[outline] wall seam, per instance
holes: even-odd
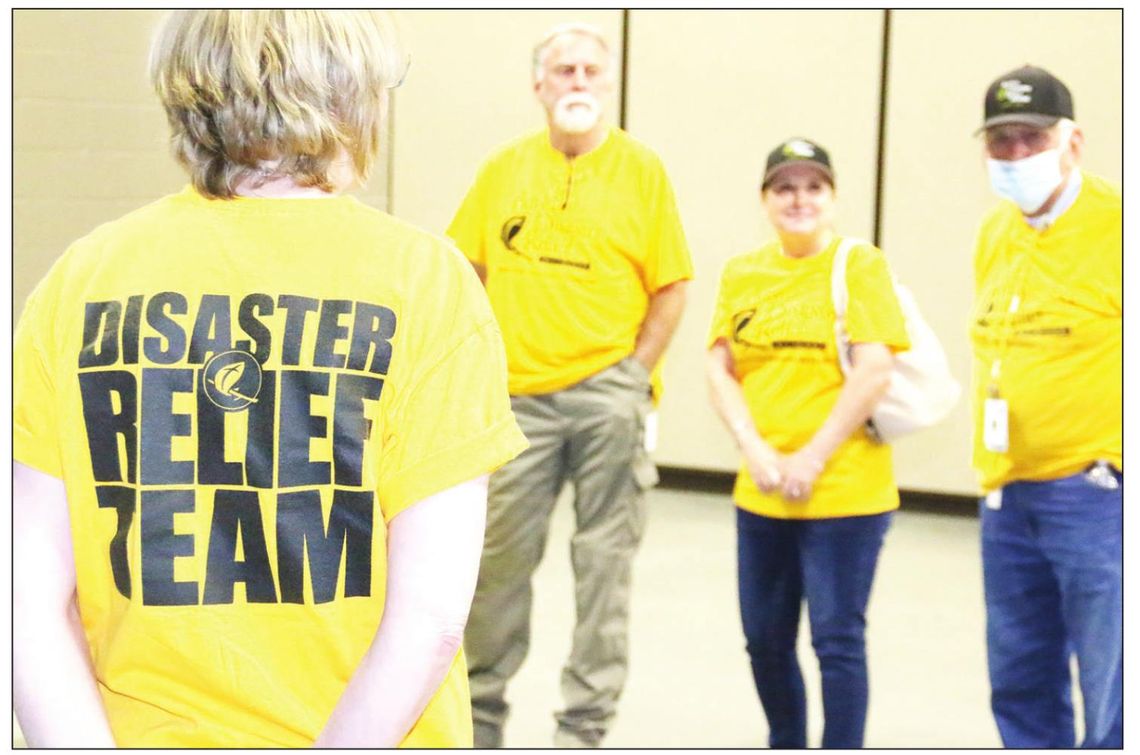
[[[622,9],[621,51],[621,77],[619,93],[619,119],[618,126],[627,131],[627,101],[629,48],[630,10]]]
[[[885,151],[889,74],[891,30],[891,10],[885,9],[883,17],[882,46],[881,57],[879,111],[875,181],[875,193],[872,240],[875,245],[881,248],[885,158]]]

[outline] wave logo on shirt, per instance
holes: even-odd
[[[202,388],[208,399],[216,406],[225,411],[242,411],[257,401],[257,397],[261,389],[262,379],[261,367],[255,358],[246,351],[226,351],[211,358],[202,373]]]
[[[797,304],[791,306],[772,304],[761,314],[756,308],[740,311],[733,315],[732,328],[733,340],[737,345],[766,350],[794,350],[801,353],[822,353],[827,349],[827,343],[812,336],[805,324],[820,321],[820,317],[826,318],[826,313],[821,314],[810,306]]]
[[[587,243],[586,234],[580,229],[569,229],[545,215],[540,214],[528,225],[527,244],[520,244],[520,236],[529,217],[525,215],[515,215],[504,221],[500,231],[500,239],[507,250],[529,261],[584,270],[590,270],[591,264],[582,254],[581,244]],[[528,250],[533,246],[545,250],[536,254]]]
[[[521,232],[522,228],[526,221],[526,215],[521,216],[514,216],[508,219],[503,225],[501,231],[501,239],[504,245],[508,250],[525,257],[526,255],[514,245],[514,238]]]

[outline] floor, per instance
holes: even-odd
[[[740,626],[736,594],[734,512],[727,495],[657,489],[651,493],[649,524],[634,576],[630,678],[606,747],[754,748],[767,746],[767,729],[751,679]],[[988,707],[982,590],[976,518],[948,514],[899,512],[886,539],[870,604],[867,635],[871,698],[865,745],[883,748],[964,748],[1001,747]],[[552,711],[559,707],[558,673],[568,649],[573,617],[568,541],[574,519],[569,499],[563,498],[556,513],[546,556],[535,577],[534,635],[530,655],[508,692],[513,711],[504,736],[508,747],[549,747],[553,728]],[[809,698],[809,745],[818,747],[822,729],[818,669],[810,644],[805,616],[800,639],[800,656]]]
[[[727,495],[658,489],[649,494],[650,519],[634,577],[630,679],[606,748],[752,748],[766,746],[766,724],[752,685],[739,624],[735,585],[733,509]],[[868,615],[871,700],[865,745],[880,748],[977,748],[1001,746],[988,709],[977,520],[970,516],[904,511],[896,516],[884,548]],[[559,706],[558,673],[569,646],[573,612],[568,542],[573,520],[570,502],[565,495],[556,511],[546,556],[535,577],[534,633],[530,655],[508,691],[513,711],[506,730],[507,747],[550,747],[553,728],[552,712]],[[809,745],[818,746],[822,723],[818,692],[818,668],[808,643],[806,620],[799,643],[809,698]],[[23,744],[17,728],[15,744]]]

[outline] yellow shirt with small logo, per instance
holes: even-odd
[[[1029,226],[1014,203],[1003,201],[986,216],[979,231],[975,257],[975,307],[971,329],[974,358],[973,385],[974,443],[973,462],[986,492],[1013,481],[1054,479],[1074,474],[1102,458],[1122,470],[1122,279],[1122,203],[1120,191],[1099,177],[1082,172],[1082,186],[1074,204],[1042,232]],[[993,387],[1008,406],[1008,453],[986,450],[983,436],[984,402]],[[991,378],[994,361],[1000,361],[996,382]]]
[[[670,184],[658,156],[618,128],[611,128],[602,145],[571,160],[552,146],[546,129],[518,139],[498,151],[484,165],[446,232],[471,261],[485,268],[487,292],[505,338],[511,395],[549,393],[572,385],[631,355],[652,294],[671,283],[692,277],[692,266]],[[659,374],[654,374],[655,395],[660,393]]]
[[[831,291],[831,266],[840,240],[838,236],[824,251],[805,259],[785,256],[778,241],[729,260],[724,269],[708,339],[709,347],[722,338],[729,346],[752,419],[761,437],[780,453],[791,453],[804,446],[827,419],[845,383],[835,347],[835,312]],[[781,519],[813,519],[875,514],[897,509],[899,501],[889,445],[873,442],[860,427],[828,459],[806,502],[788,502],[777,492],[768,495],[759,490],[743,463],[739,470],[733,494],[736,504],[748,512]],[[848,303],[846,326],[852,343],[881,343],[898,352],[910,346],[884,254],[872,245],[860,244],[850,250],[847,269]]]
[[[497,468],[526,447],[510,409],[502,341],[478,279],[454,247],[350,198],[208,200],[188,188],[97,229],[67,250],[32,293],[14,335],[14,460],[65,481],[77,579],[77,600],[99,690],[117,745],[131,747],[288,747],[312,745],[376,633],[384,607],[388,521],[419,500]],[[472,746],[472,723],[463,652],[402,744],[423,747]]]

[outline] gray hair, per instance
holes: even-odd
[[[569,34],[575,34],[592,38],[598,43],[606,55],[608,68],[612,70],[614,61],[608,42],[599,28],[591,24],[580,22],[571,22],[558,25],[550,29],[533,49],[532,59],[533,75],[536,82],[541,81],[543,77],[546,54],[550,46],[557,38]]]

